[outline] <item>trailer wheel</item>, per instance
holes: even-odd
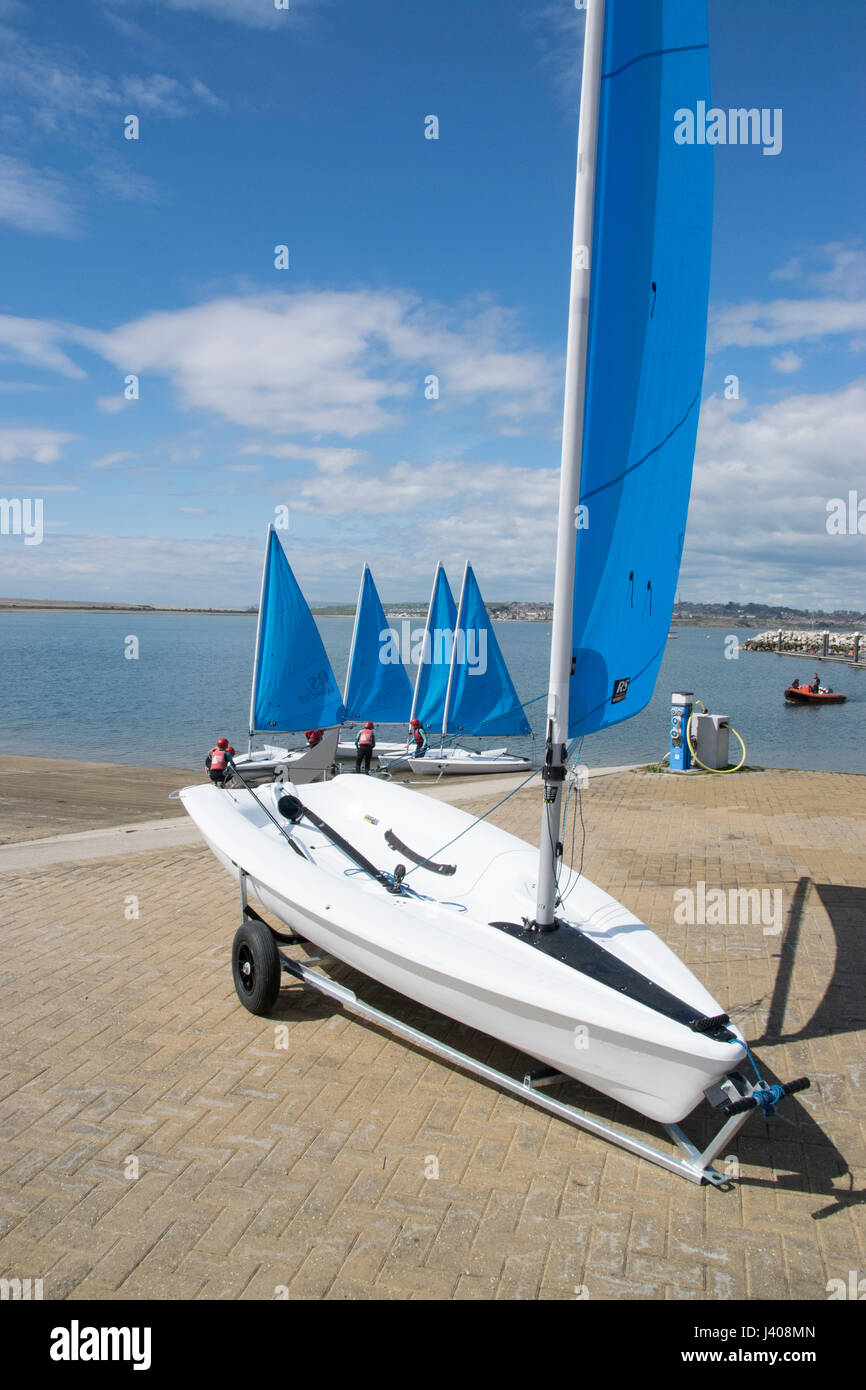
[[[281,967],[276,943],[270,930],[264,923],[253,920],[242,923],[235,934],[232,950],[232,973],[237,994],[243,1006],[255,1015],[267,1015],[273,1007],[279,994],[281,979]]]

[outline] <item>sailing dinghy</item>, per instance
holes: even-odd
[[[412,686],[402,661],[388,659],[393,655],[390,644],[384,645],[389,625],[369,567],[365,564],[363,568],[344,694],[347,721],[372,721],[377,724],[408,724],[412,705]],[[375,754],[378,761],[407,757],[407,741],[380,741],[377,736]],[[338,744],[338,756],[344,760],[354,760],[357,752],[354,742],[346,741]]]
[[[381,780],[349,776],[300,788],[268,786],[259,792],[195,785],[180,795],[216,856],[240,884],[243,919],[232,949],[237,995],[252,1012],[267,1014],[276,1000],[282,972],[561,1117],[694,1181],[722,1182],[711,1163],[759,1103],[766,1114],[785,1094],[809,1085],[807,1079],[772,1087],[745,1079],[746,1045],[741,1031],[686,967],[643,922],[561,860],[562,807],[570,739],[636,713],[650,698],[669,629],[684,529],[703,371],[711,221],[711,148],[674,142],[673,112],[709,99],[706,12],[698,0],[588,0],[583,64],[550,687],[540,850],[451,806]],[[250,893],[300,940],[425,1005],[521,1050],[550,1070],[521,1079],[495,1070],[364,1002],[343,985],[280,951],[273,931],[249,904]],[[663,1149],[537,1089],[552,1074],[576,1079],[666,1127],[679,1152]],[[718,1133],[700,1153],[678,1126],[705,1097],[723,1113]],[[576,506],[589,507],[589,526],[575,531]]]
[[[245,783],[291,778],[297,786],[327,776],[334,766],[340,726],[345,713],[339,690],[314,620],[273,526],[268,527],[259,611],[250,706],[248,753],[234,758],[234,767]],[[323,728],[324,736],[315,747],[297,750],[271,744],[253,750],[253,738],[260,734],[274,735]]]
[[[529,758],[511,753],[507,747],[477,750],[447,743],[446,739],[471,735],[488,737],[531,736],[531,729],[506,666],[471,565],[466,563],[459,603],[455,608],[442,563],[437,568],[421,653],[411,711],[425,727],[437,726],[441,734],[438,748],[429,747],[423,757],[409,756],[408,763],[413,775],[425,777],[530,771],[534,765]],[[382,767],[398,767],[402,759],[388,763],[382,758]]]

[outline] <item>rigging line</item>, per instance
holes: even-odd
[[[577,875],[563,896],[562,900],[563,904],[576,886],[582,876],[587,834],[583,813],[582,792],[579,776],[577,782],[577,797],[574,804],[572,819],[571,860],[571,867],[573,871],[577,815],[579,810],[582,834],[581,857]],[[581,735],[572,756],[576,756],[579,764],[584,736]]]
[[[601,79],[603,81],[619,75],[635,64],[654,58],[662,57],[677,53],[689,52],[705,50],[710,46],[706,43],[701,44],[685,45],[664,49],[654,50],[638,55],[620,67],[607,73],[602,74]]]
[[[644,456],[622,470],[619,474],[587,492],[581,493],[580,502],[583,503],[586,499],[590,498],[622,481],[626,476],[639,468],[662,449],[679,430],[685,425],[695,406],[700,400],[703,382],[701,378],[697,391],[682,417],[671,429],[666,436],[650,449]]]
[[[457,835],[441,846],[407,873],[405,877],[407,878],[417,870],[435,858],[490,815],[520,790],[537,775],[537,769],[533,769],[531,773],[515,788],[487,811],[477,818],[468,826]]]

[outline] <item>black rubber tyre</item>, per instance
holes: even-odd
[[[280,991],[281,969],[276,942],[270,930],[263,922],[246,921],[236,932],[232,948],[232,973],[237,994],[243,1006],[255,1015],[266,1015],[272,1010]]]

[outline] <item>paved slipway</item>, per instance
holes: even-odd
[[[3,944],[0,1089],[0,1277],[42,1277],[45,1298],[273,1298],[279,1289],[300,1299],[827,1299],[827,1282],[866,1269],[866,1156],[863,1095],[866,1016],[866,784],[862,777],[826,773],[766,772],[684,778],[622,770],[591,781],[583,794],[587,874],[651,923],[742,1024],[770,1079],[810,1074],[814,1087],[785,1104],[784,1120],[751,1119],[726,1160],[740,1180],[721,1190],[698,1188],[542,1113],[344,1013],[332,1002],[286,985],[271,1019],[254,1018],[236,1002],[228,959],[239,912],[232,883],[163,797],[191,775],[160,772],[152,785],[135,769],[67,771],[55,805],[27,794],[36,772],[13,775],[5,758],[0,761],[0,825],[22,832],[0,852],[0,916]],[[675,925],[673,893],[703,881],[710,888],[779,888],[784,908],[780,933],[766,934],[763,925]],[[524,1059],[332,964],[332,973],[371,1000],[502,1068],[520,1070]],[[533,840],[539,817],[537,793],[521,791],[493,813],[497,823]],[[496,785],[438,789],[479,814],[509,789]],[[622,1123],[626,1114],[574,1086],[560,1094]]]

